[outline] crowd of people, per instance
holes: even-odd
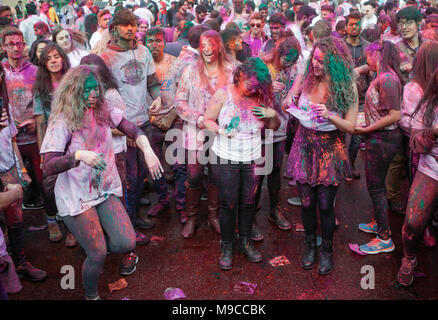
[[[45,209],[49,242],[58,242],[65,238],[66,247],[81,246],[86,254],[82,274],[85,299],[100,299],[97,285],[108,252],[123,254],[119,273],[126,275],[134,273],[140,257],[135,252],[136,245],[146,245],[151,240],[140,230],[153,228],[156,218],[175,207],[185,240],[196,236],[202,199],[207,199],[208,223],[221,238],[217,264],[221,270],[232,270],[235,243],[250,262],[258,263],[264,258],[253,242],[265,238],[256,223],[263,181],[267,175],[270,211],[267,219],[278,229],[288,232],[292,227],[279,201],[283,171],[300,196],[288,199],[288,204],[302,207],[301,218],[306,237],[301,266],[308,271],[318,265],[318,274],[325,275],[333,271],[333,236],[338,222],[334,210],[338,186],[361,178],[361,171],[355,163],[360,149],[365,151],[364,163],[366,184],[373,206],[369,222],[358,223],[358,229],[376,236],[358,248],[367,255],[394,251],[388,211],[405,216],[402,234],[403,258],[396,278],[401,285],[410,286],[417,263],[416,255],[420,241],[430,247],[436,246],[432,228],[438,218],[438,11],[428,0],[347,1],[323,0],[314,1],[184,0],[177,2],[127,1],[100,7],[89,0],[79,3],[74,0],[59,10],[53,2],[19,2],[15,8],[0,5],[0,142],[0,204],[5,218],[0,237],[0,298],[21,289],[17,276],[36,282],[46,279],[48,273],[26,260],[23,210]],[[401,195],[401,185],[406,178],[410,187],[407,202]],[[149,186],[158,198],[153,206],[143,191]],[[322,243],[318,259],[317,229],[320,223]],[[151,206],[143,218],[138,213],[140,206]],[[169,178],[174,185],[173,195],[168,190]],[[173,177],[163,174],[166,166]],[[60,224],[64,223],[66,234],[61,231]]]

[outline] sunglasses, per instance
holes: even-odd
[[[261,24],[250,24],[251,27],[255,27],[260,28],[261,26]]]

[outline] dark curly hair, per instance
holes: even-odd
[[[272,79],[269,70],[264,62],[260,58],[256,57],[250,57],[242,64],[236,67],[233,73],[233,82],[236,86],[239,84],[243,74],[248,78],[255,77],[258,81],[258,85],[257,89],[259,96],[260,102],[266,106],[272,107],[273,103],[273,96]]]

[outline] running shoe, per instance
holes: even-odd
[[[377,236],[376,238],[372,239],[369,243],[359,246],[360,251],[361,251],[368,254],[375,254],[394,251],[395,247],[395,246],[391,238],[386,239],[388,240],[383,240],[381,239]]]
[[[417,266],[417,259],[415,258],[411,260],[405,257],[402,260],[402,264],[399,271],[397,275],[397,280],[401,285],[405,286],[409,286],[412,284],[414,276],[414,271]]]
[[[289,199],[287,201],[289,205],[297,206],[301,206],[302,205],[301,200],[299,197],[295,197],[291,198],[287,198]]]
[[[373,218],[370,223],[363,223],[359,224],[359,230],[360,230],[367,233],[372,233],[377,234],[378,231],[377,224],[374,218]]]

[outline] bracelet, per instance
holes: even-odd
[[[21,170],[22,173],[27,173],[28,172],[26,168],[24,166]]]
[[[75,160],[81,160],[79,159],[80,157],[80,150],[79,150],[75,152]]]

